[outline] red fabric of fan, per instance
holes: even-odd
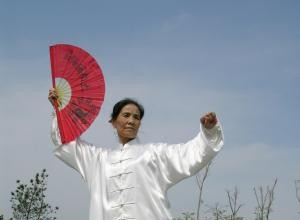
[[[67,143],[76,139],[91,125],[99,113],[105,96],[105,83],[103,74],[100,67],[92,56],[81,48],[72,45],[62,44],[57,44],[50,47],[50,55],[52,75],[52,83],[58,94],[58,103],[55,107],[61,139],[62,143]]]

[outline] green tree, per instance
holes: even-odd
[[[231,212],[233,210],[228,211],[224,208],[222,208],[217,202],[215,205],[209,208],[208,212],[211,213],[211,216],[206,219],[215,220],[244,220],[244,218],[242,217],[237,216],[233,216]],[[230,214],[227,213],[230,212]]]
[[[214,220],[226,220],[226,210],[220,207],[220,206],[217,202],[214,206],[209,209],[209,211],[210,211],[212,215],[211,219]]]
[[[37,173],[34,178],[32,178],[28,184],[24,184],[19,180],[16,181],[17,187],[15,191],[11,193],[11,199],[10,199],[12,211],[12,216],[14,220],[56,220],[55,214],[59,208],[57,206],[53,207],[45,201],[46,197],[45,193],[47,189],[47,182],[48,174],[46,173],[46,169],[43,169],[41,173]],[[4,220],[4,216],[0,216],[0,220]]]
[[[182,213],[183,217],[172,218],[174,219],[172,220],[195,220],[194,215],[196,214],[193,212],[189,213],[191,212],[184,212]]]

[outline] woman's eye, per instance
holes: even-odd
[[[140,116],[139,115],[135,115],[134,117],[136,120],[140,120]]]

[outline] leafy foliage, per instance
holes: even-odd
[[[242,217],[237,216],[232,214],[232,210],[229,211],[221,207],[220,207],[218,203],[216,203],[215,206],[211,207],[209,210],[210,214],[211,212],[211,217],[207,219],[214,220],[244,220],[244,218]],[[229,212],[230,214],[227,213]]]
[[[13,219],[18,220],[56,220],[55,214],[59,208],[54,206],[54,208],[45,201],[46,195],[45,196],[48,174],[46,173],[46,169],[43,169],[41,173],[37,173],[34,178],[31,179],[29,184],[24,184],[19,180],[16,181],[17,187],[15,191],[11,193],[11,199],[10,199],[12,211]],[[0,215],[0,220],[4,220],[3,214],[1,217]]]
[[[182,213],[183,216],[182,217],[174,218],[172,219],[175,220],[194,220],[195,219],[194,216],[195,213],[193,212],[189,213],[191,212],[186,212]]]

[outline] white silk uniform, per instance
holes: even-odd
[[[56,118],[54,117],[52,125],[52,139],[56,147],[54,154],[65,163],[79,172],[87,184],[90,194],[90,220],[171,220],[170,206],[167,197],[167,191],[170,187],[183,179],[193,175],[200,171],[217,153],[222,148],[223,142],[223,135],[221,127],[218,123],[214,128],[209,130],[201,128],[199,133],[195,138],[184,144],[177,144],[171,145],[163,143],[157,143],[141,144],[134,140],[124,145],[120,144],[119,148],[114,150],[96,147],[80,139],[80,138],[67,144],[61,145]]]

